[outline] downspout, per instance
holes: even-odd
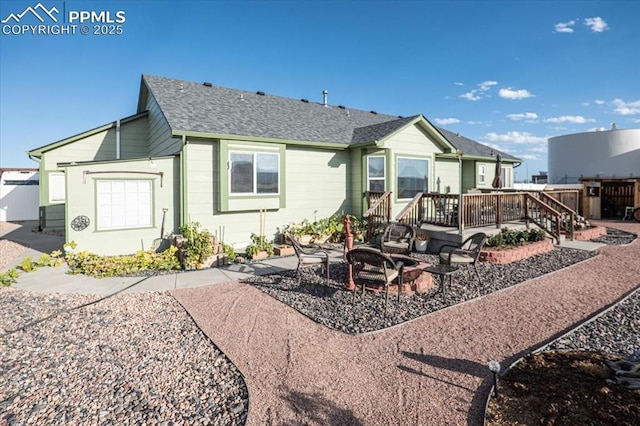
[[[121,147],[121,123],[119,118],[116,122],[116,159],[120,159],[121,153],[120,155]]]
[[[187,166],[186,139],[186,135],[182,135],[182,148],[180,154],[180,210],[179,226],[186,224],[188,219],[187,196],[187,174],[186,170]]]

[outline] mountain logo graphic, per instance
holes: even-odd
[[[60,11],[55,7],[53,7],[49,10],[44,6],[40,2],[34,7],[28,6],[22,13],[18,14],[13,13],[9,14],[6,18],[0,21],[2,24],[6,24],[12,20],[16,23],[20,22],[24,16],[30,13],[37,19],[42,23],[46,22],[43,16],[48,16],[53,22],[57,23],[58,21],[54,13],[56,14]]]

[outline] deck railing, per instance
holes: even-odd
[[[418,226],[422,223],[427,223],[442,226],[458,226],[458,204],[459,196],[455,194],[427,193],[418,193],[414,197],[402,210],[395,218],[396,221],[414,226]]]
[[[509,221],[520,220],[524,218],[524,193],[482,193],[478,194],[463,194],[463,225],[465,228],[470,227],[476,227],[489,226],[495,224],[498,228],[504,223]]]
[[[385,192],[377,192],[367,191],[367,204],[369,207],[367,211],[362,215],[367,221],[367,240],[369,240],[373,235],[374,230],[378,227],[383,224],[389,223],[391,219],[391,210],[392,212],[391,198],[392,192],[389,191]]]

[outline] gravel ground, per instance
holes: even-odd
[[[16,258],[26,250],[26,247],[12,241],[2,239],[0,242],[0,271],[13,263]]]
[[[626,299],[593,321],[588,322],[570,334],[559,339],[548,346],[544,350],[581,350],[593,352],[602,352],[620,356],[627,356],[640,349],[640,288]]]
[[[247,421],[248,391],[241,373],[201,331],[174,298],[164,293],[119,295],[90,306],[64,313],[15,333],[6,334],[35,319],[94,300],[96,296],[33,293],[11,289],[0,289],[0,424],[243,424]],[[407,321],[430,312],[477,297],[475,286],[468,286],[466,274],[460,274],[445,295],[428,293],[422,296],[403,297],[399,305],[392,296],[387,319],[366,312],[382,312],[383,296],[370,293],[353,303],[351,294],[341,290],[346,272],[345,264],[334,264],[331,273],[337,280],[327,287],[312,269],[303,270],[301,284],[289,274],[252,278],[251,284],[293,307],[321,324],[346,333],[364,333]],[[556,343],[567,348],[580,348],[626,354],[639,347],[638,334],[640,327],[637,310],[638,294],[602,317]],[[486,294],[570,265],[590,257],[586,252],[562,248],[515,264],[507,265],[478,265],[484,282],[479,291]],[[614,232],[607,236],[607,244],[626,243],[632,239],[629,235]],[[360,380],[355,367],[342,371],[351,380]],[[237,335],[225,341],[226,346],[239,340]],[[254,322],[247,332],[257,334]],[[406,335],[403,341],[408,345],[411,340]],[[265,315],[274,308],[265,306]],[[436,406],[447,402],[434,400]]]
[[[34,293],[9,289],[0,289],[0,317],[2,326],[0,338],[0,425],[45,424],[49,425],[124,424],[207,424],[228,425],[246,423],[248,392],[241,373],[227,358],[195,325],[190,317],[171,295],[164,293],[152,293],[116,296],[93,305],[67,312],[14,333],[8,333],[36,319],[94,300],[97,296]]]
[[[451,288],[447,285],[446,293],[442,294],[439,284],[423,295],[403,296],[397,304],[397,295],[390,295],[387,318],[379,313],[384,311],[384,293],[367,292],[363,298],[359,292],[354,303],[352,292],[343,291],[348,269],[345,263],[331,264],[330,274],[332,278],[327,285],[325,278],[313,267],[301,268],[299,279],[295,278],[293,271],[288,271],[283,274],[251,277],[245,281],[302,313],[317,322],[335,330],[353,334],[372,332],[402,323],[441,309],[478,297],[478,293],[487,294],[566,267],[594,256],[592,252],[563,248],[557,248],[550,252],[506,265],[493,265],[486,263],[479,263],[478,268],[483,284],[478,288],[477,279],[471,279],[468,273],[462,270],[455,275]],[[438,264],[438,258],[433,255],[420,256],[432,264]]]

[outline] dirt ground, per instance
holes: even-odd
[[[548,352],[529,356],[510,370],[501,380],[498,387],[499,392],[497,398],[492,398],[488,407],[487,425],[496,426],[521,425],[609,425],[630,426],[640,424],[640,389],[633,390],[624,385],[608,384],[606,379],[613,379],[614,375],[606,365],[605,360],[617,360],[617,358],[596,353],[582,352]]]

